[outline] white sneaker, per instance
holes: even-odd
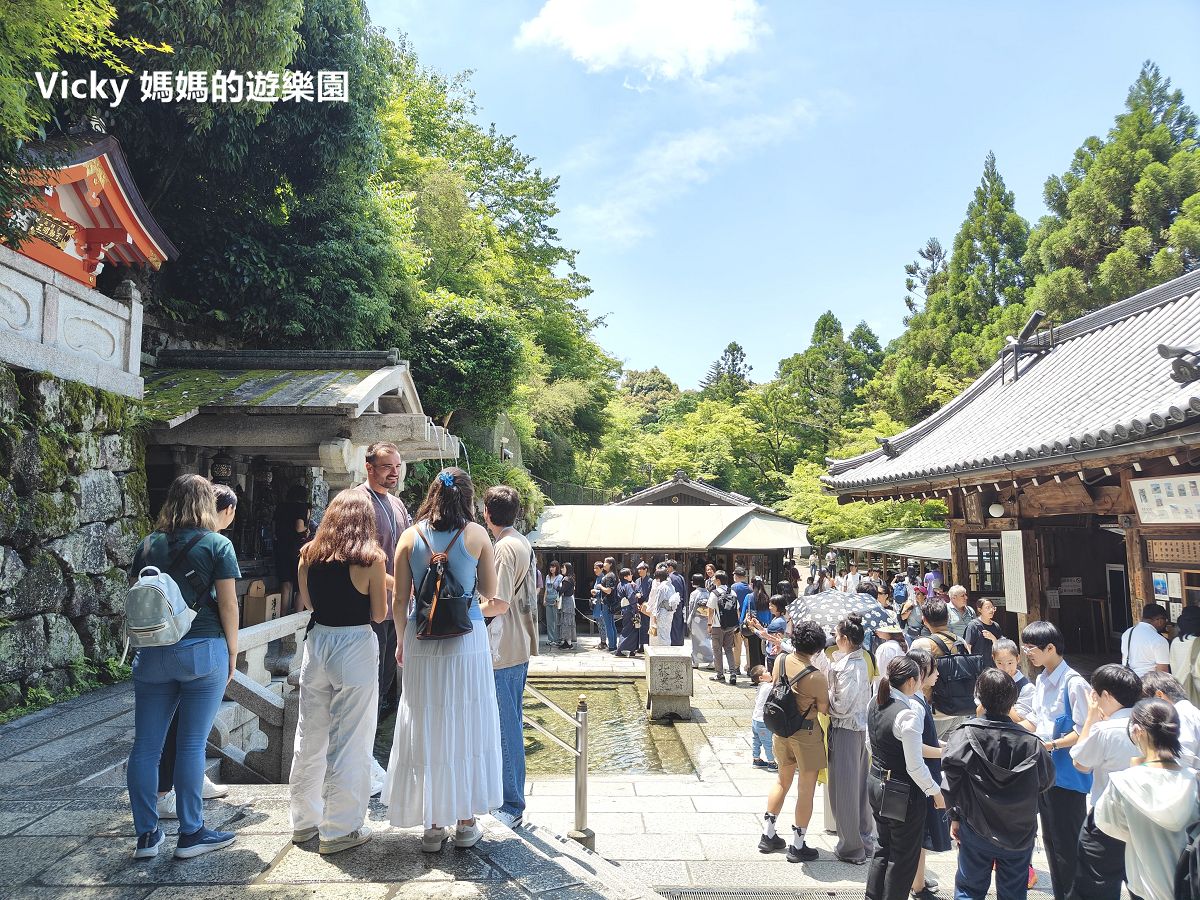
[[[365,843],[371,838],[372,832],[370,828],[365,825],[345,836],[328,840],[320,839],[318,850],[319,855],[331,855],[360,846]]]
[[[206,800],[222,798],[228,794],[229,789],[227,785],[215,784],[206,775],[203,780],[202,793],[202,799]]]
[[[421,851],[428,853],[435,853],[440,852],[444,844],[449,838],[449,832],[447,828],[441,827],[426,829],[423,834],[421,844]]]
[[[454,847],[462,849],[471,847],[478,843],[483,834],[483,830],[477,820],[470,825],[466,826],[456,826],[454,837]]]
[[[496,821],[513,830],[520,828],[523,824],[523,815],[514,815],[502,810],[495,810],[492,814]]]
[[[173,789],[166,794],[157,798],[157,815],[160,820],[165,819],[176,820],[178,817],[175,791]]]

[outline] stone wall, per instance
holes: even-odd
[[[36,685],[55,695],[71,684],[71,663],[84,656],[95,661],[120,654],[123,641],[121,614],[126,586],[125,570],[141,537],[148,532],[143,444],[137,433],[139,410],[138,402],[75,382],[0,365],[0,711],[21,703],[25,693]]]

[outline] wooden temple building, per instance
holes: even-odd
[[[546,507],[529,539],[536,550],[543,570],[552,558],[575,566],[579,596],[586,596],[591,588],[592,563],[612,555],[620,568],[644,560],[652,565],[667,559],[676,559],[684,576],[703,571],[706,562],[729,572],[742,565],[749,575],[759,575],[771,581],[780,576],[784,557],[809,551],[806,526],[781,515],[743,495],[728,492],[678,471],[670,480],[654,485],[616,502],[602,505],[556,505]]]
[[[1039,330],[1038,313],[980,378],[935,414],[864,455],[830,462],[824,484],[842,500],[943,499],[949,506],[949,552],[956,581],[968,587],[973,601],[985,596],[998,600],[1007,612],[1006,632],[1013,634],[1030,619],[1049,619],[1061,626],[1069,652],[1115,652],[1119,634],[1139,618],[1142,605],[1155,600],[1167,607],[1173,622],[1186,604],[1200,604],[1200,271],[1193,272],[1065,324]]]

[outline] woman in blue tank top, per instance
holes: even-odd
[[[438,853],[450,836],[445,826],[458,822],[452,838],[456,847],[472,847],[483,835],[475,816],[499,807],[503,800],[500,728],[490,649],[484,618],[504,614],[509,604],[493,597],[498,587],[492,544],[486,530],[474,521],[473,484],[467,472],[451,466],[435,477],[415,518],[415,524],[404,532],[397,546],[395,566],[395,616],[397,628],[397,663],[404,667],[404,679],[383,799],[388,803],[390,824],[401,827],[425,826],[421,850]],[[448,553],[447,562],[457,581],[476,595],[470,610],[474,630],[459,637],[417,640],[410,598],[428,570],[431,553]],[[410,603],[401,615],[400,598]]]

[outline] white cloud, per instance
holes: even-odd
[[[536,17],[522,24],[514,44],[519,48],[548,46],[563,49],[592,72],[632,67],[648,78],[676,79],[685,74],[700,78],[711,67],[753,47],[757,36],[766,30],[758,0],[546,0]]]
[[[567,213],[567,218],[594,240],[620,245],[628,245],[652,233],[653,229],[648,220],[655,211],[692,188],[708,181],[723,164],[790,137],[802,126],[815,120],[815,115],[809,104],[798,100],[781,112],[748,116],[658,139],[637,154],[626,169],[615,177],[601,202],[577,206]]]

